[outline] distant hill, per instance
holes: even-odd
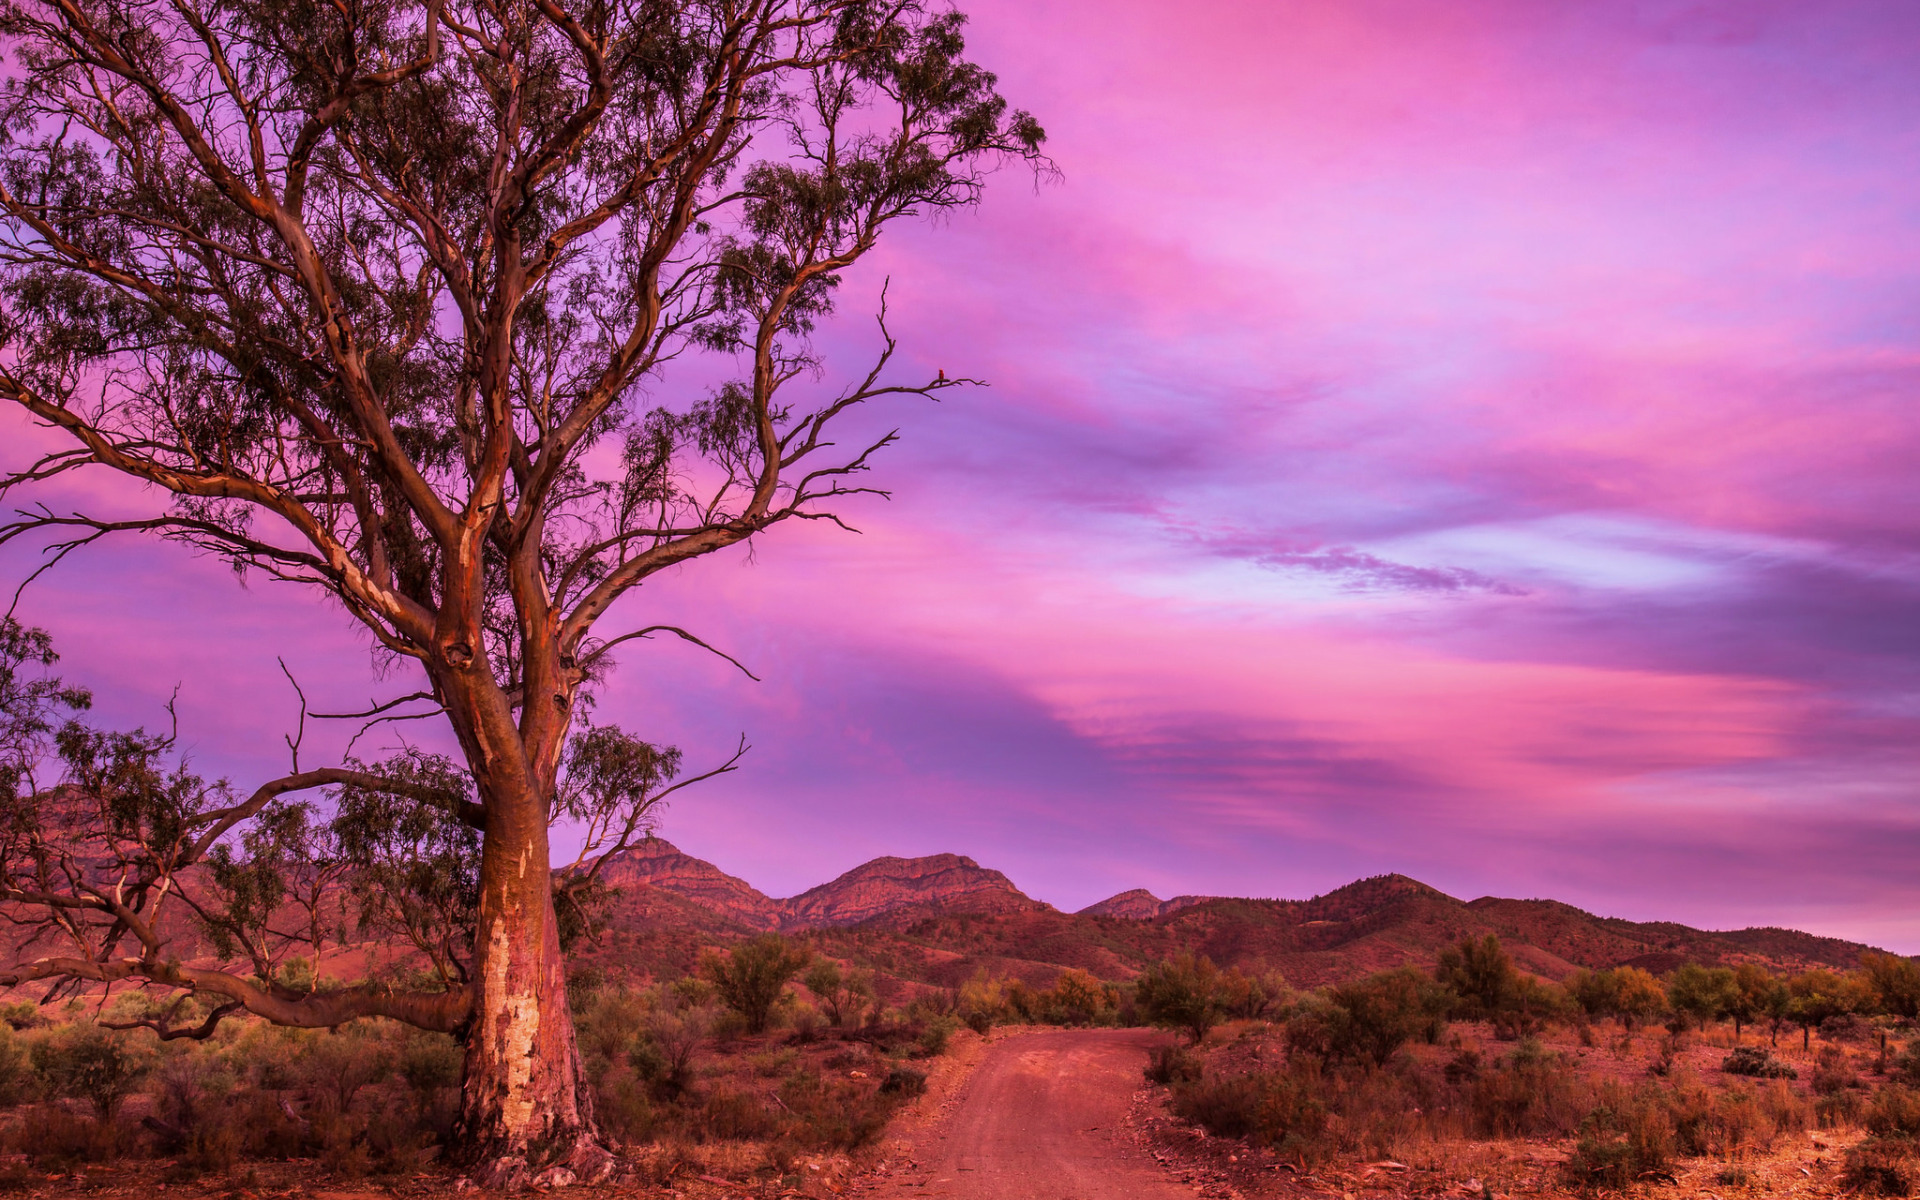
[[[868,862],[790,899],[776,900],[705,861],[687,855],[657,837],[623,851],[608,860],[600,873],[605,884],[624,890],[640,885],[676,896],[744,928],[762,930],[800,930],[872,924],[895,925],[952,912],[1005,913],[1052,910],[1050,906],[1022,894],[1003,873],[980,867],[973,859],[951,853],[915,858],[883,857]]]
[[[1776,928],[1708,932],[1669,922],[1637,922],[1601,917],[1553,900],[1485,897],[1465,902],[1403,875],[1374,876],[1307,900],[1182,896],[1163,901],[1144,889],[1126,891],[1071,914],[1026,896],[1007,876],[958,854],[877,858],[792,898],[778,899],[661,839],[650,839],[606,861],[601,878],[616,891],[604,915],[605,934],[573,949],[574,966],[666,978],[691,972],[703,950],[774,930],[805,939],[821,951],[871,969],[881,997],[893,1003],[925,987],[953,988],[982,970],[1046,987],[1064,968],[1080,968],[1106,979],[1127,980],[1153,961],[1181,952],[1204,954],[1223,967],[1277,972],[1295,987],[1316,987],[1403,965],[1432,966],[1441,950],[1465,938],[1496,934],[1523,970],[1557,981],[1575,969],[1635,965],[1660,974],[1689,961],[1713,965],[1753,962],[1777,972],[1856,966],[1866,945]],[[322,970],[341,979],[406,966],[412,953],[405,945],[357,941],[327,951]],[[183,909],[162,930],[189,960],[209,951]],[[329,903],[347,925],[350,905],[344,892]]]
[[[1129,890],[1075,913],[1063,913],[1022,893],[1006,876],[959,855],[876,859],[788,900],[773,899],[713,866],[654,839],[608,863],[604,877],[622,891],[608,917],[618,935],[608,957],[648,969],[685,970],[695,953],[687,934],[718,941],[766,930],[806,933],[826,951],[871,959],[899,982],[954,986],[982,968],[1043,984],[1067,966],[1125,979],[1158,958],[1182,951],[1205,954],[1221,965],[1279,972],[1296,986],[1317,986],[1407,964],[1431,967],[1441,950],[1467,936],[1498,935],[1521,968],[1547,979],[1561,979],[1575,969],[1636,965],[1661,973],[1689,960],[1712,965],[1754,962],[1776,971],[1854,967],[1866,945],[1779,929],[1705,931],[1667,922],[1640,923],[1598,916],[1557,901],[1487,897],[1465,902],[1403,875],[1364,879],[1307,901],[1185,896],[1163,901],[1143,889]]]
[[[1110,916],[1144,920],[1167,914],[1203,901],[1208,897],[1185,895],[1162,901],[1146,889],[1137,888],[1122,892],[1078,911],[1079,915]]]

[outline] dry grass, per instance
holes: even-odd
[[[1616,1026],[1550,1028],[1527,1048],[1497,1040],[1487,1025],[1456,1025],[1436,1044],[1413,1044],[1385,1068],[1366,1070],[1292,1063],[1279,1026],[1244,1023],[1216,1030],[1203,1050],[1212,1087],[1174,1084],[1162,1119],[1148,1122],[1154,1145],[1206,1195],[1258,1197],[1475,1196],[1588,1196],[1621,1192],[1695,1197],[1903,1195],[1920,1183],[1914,1136],[1920,1133],[1920,1095],[1875,1069],[1886,1066],[1874,1041],[1814,1043],[1808,1051],[1783,1037],[1776,1054],[1799,1073],[1796,1080],[1741,1078],[1718,1069],[1734,1042],[1729,1028],[1671,1037],[1663,1030],[1628,1035]],[[1547,1069],[1517,1070],[1515,1057]],[[1276,1077],[1296,1080],[1292,1090],[1271,1084]]]

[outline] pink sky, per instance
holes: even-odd
[[[698,564],[631,600],[621,618],[692,621],[766,680],[758,685],[680,645],[634,649],[602,701],[601,715],[713,761],[744,731],[756,746],[746,769],[677,803],[661,833],[777,895],[800,891],[876,854],[967,853],[1064,908],[1124,889],[1303,897],[1374,872],[1404,871],[1457,895],[1553,896],[1603,913],[1716,926],[1783,924],[1920,951],[1920,406],[1920,11],[1901,3],[1486,2],[1132,3],[974,5],[975,51],[1046,125],[1064,178],[1037,188],[1010,171],[979,211],[900,235],[848,285],[823,349],[849,370],[871,342],[863,307],[889,275],[895,330],[918,365],[988,378],[992,388],[881,415],[904,434],[878,475],[897,497],[852,513],[865,535],[779,530],[746,555]],[[159,547],[123,544],[36,584],[21,615],[58,633],[72,674],[100,688],[110,716],[149,723],[177,680],[197,754],[238,777],[279,767],[292,701],[273,658],[284,653],[320,705],[388,694],[355,633],[321,603]]]

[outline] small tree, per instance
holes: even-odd
[[[858,1023],[873,995],[871,977],[865,972],[853,969],[844,970],[836,960],[822,958],[814,963],[804,976],[802,982],[824,1008],[835,1028],[844,1028]]]
[[[1893,1016],[1910,1020],[1920,1016],[1920,963],[1914,959],[1868,950],[1861,955],[1861,967],[1881,1011]]]
[[[1822,968],[1815,968],[1792,976],[1786,981],[1789,998],[1787,1018],[1803,1030],[1803,1050],[1810,1050],[1810,1032],[1830,1018],[1851,1010],[1846,982],[1837,972]]]
[[[1740,1039],[1743,1026],[1760,1021],[1766,1014],[1769,994],[1775,982],[1765,969],[1754,963],[1741,963],[1734,970],[1734,993],[1725,1014],[1733,1022],[1736,1044]]]
[[[1619,982],[1615,972],[1609,969],[1595,970],[1577,969],[1563,981],[1563,986],[1575,1005],[1590,1019],[1615,1015],[1618,1007]]]
[[[766,934],[735,946],[727,956],[710,951],[701,956],[701,973],[712,985],[721,1002],[743,1019],[750,1033],[762,1033],[768,1028],[773,1009],[787,985],[812,959],[811,950],[791,944],[777,934]]]
[[[1437,981],[1453,990],[1462,1000],[1459,1016],[1487,1019],[1506,1007],[1518,986],[1519,975],[1496,935],[1490,933],[1479,939],[1465,938],[1456,946],[1444,948],[1439,954],[1435,974]]]
[[[1631,965],[1613,969],[1614,985],[1613,1010],[1630,1034],[1639,1025],[1657,1018],[1669,1010],[1666,993],[1659,980],[1645,970]]]
[[[129,1045],[123,1034],[94,1024],[77,1024],[34,1043],[30,1052],[32,1064],[47,1091],[53,1095],[89,1101],[100,1121],[111,1120],[124,1100],[135,1092],[152,1068],[152,1057]]]
[[[1317,1059],[1352,1062],[1374,1067],[1386,1064],[1406,1043],[1415,1039],[1438,1040],[1457,995],[1414,966],[1407,966],[1334,987],[1300,1006],[1287,1023],[1287,1039],[1292,1052]]]
[[[1732,1013],[1741,1001],[1740,983],[1732,968],[1709,968],[1689,962],[1676,969],[1668,979],[1666,988],[1669,1004],[1678,1016],[1701,1027]]]
[[[1136,980],[1136,1003],[1153,1025],[1185,1031],[1196,1046],[1221,1019],[1218,970],[1208,957],[1183,953],[1148,966]]]

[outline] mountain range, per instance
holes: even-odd
[[[1430,966],[1441,949],[1465,937],[1497,934],[1522,968],[1552,980],[1576,970],[1634,964],[1660,973],[1689,960],[1714,965],[1753,961],[1777,971],[1855,966],[1866,945],[1777,928],[1707,931],[1669,922],[1636,922],[1598,916],[1553,900],[1484,897],[1465,902],[1403,875],[1374,876],[1304,901],[1184,895],[1166,900],[1134,888],[1070,914],[1026,895],[1005,875],[958,854],[877,858],[792,898],[777,899],[660,839],[650,839],[608,860],[601,877],[618,892],[607,918],[613,937],[591,954],[645,970],[685,970],[701,947],[763,932],[804,933],[828,952],[855,952],[904,982],[951,986],[981,969],[1045,983],[1062,968],[1077,967],[1107,978],[1128,978],[1152,960],[1180,951],[1208,954],[1219,965],[1278,971],[1297,986],[1315,986],[1409,963]]]

